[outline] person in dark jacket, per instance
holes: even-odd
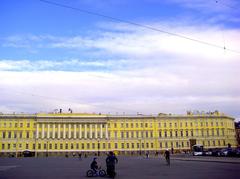
[[[114,177],[116,173],[115,172],[115,164],[118,163],[118,159],[117,158],[112,151],[111,151],[106,159],[107,170],[107,174],[111,177]]]
[[[166,149],[165,154],[165,158],[167,162],[167,165],[170,165],[170,153],[168,149]]]
[[[90,166],[90,167],[96,174],[98,167],[98,165],[96,160],[97,158],[95,156]]]

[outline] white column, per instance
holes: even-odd
[[[97,124],[95,124],[95,138],[99,137],[98,136],[97,129]]]
[[[105,134],[107,140],[108,137],[108,127],[106,123],[105,128]]]
[[[100,124],[100,138],[104,137],[103,136],[102,125],[102,124]]]
[[[39,124],[37,124],[36,127],[36,138],[40,137],[39,136],[38,131],[39,133]]]
[[[49,128],[50,128],[49,124],[47,124],[47,138],[49,138],[49,132],[50,132]]]
[[[90,138],[92,138],[92,124],[90,124]]]
[[[87,138],[87,125],[85,123],[84,128],[85,131],[83,132],[85,132],[84,135],[85,133],[84,138]]]
[[[68,130],[68,138],[71,138],[71,124],[67,124],[69,125]]]
[[[42,138],[46,137],[44,135],[44,124],[42,124]]]
[[[58,124],[58,140],[60,137],[60,124]]]
[[[55,124],[53,124],[52,134],[53,136],[51,137],[55,138]]]
[[[66,126],[67,125],[63,124],[63,137],[65,140],[66,132]]]
[[[80,123],[79,128],[79,138],[82,138],[82,125]]]
[[[74,139],[76,139],[76,124],[74,124]]]

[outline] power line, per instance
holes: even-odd
[[[112,21],[116,21],[129,24],[147,29],[163,33],[168,35],[173,36],[198,43],[205,45],[211,46],[217,48],[222,49],[226,51],[230,51],[231,52],[240,54],[240,51],[235,50],[226,48],[227,47],[216,44],[193,38],[189,37],[184,35],[178,34],[164,30],[160,29],[154,27],[141,24],[130,21],[129,21],[114,17],[98,13],[82,9],[73,7],[68,5],[58,3],[46,0],[40,0],[40,1],[48,4],[53,5],[64,8],[70,9],[84,13],[92,15],[101,17],[112,20]]]
[[[239,8],[237,7],[231,6],[227,4],[222,2],[223,1],[215,1],[216,3],[221,5],[232,9],[239,10]]]

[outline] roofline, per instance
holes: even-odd
[[[55,114],[54,115],[52,114],[48,115],[48,114],[41,115],[37,114],[0,114],[0,119],[4,118],[6,119],[10,119],[14,118],[21,119],[25,118],[26,119],[111,119],[109,120],[116,119],[181,119],[186,118],[184,119],[201,118],[228,118],[234,120],[235,120],[235,118],[225,115],[154,115],[108,115],[94,115],[88,114],[90,115],[84,114],[85,115],[77,114],[73,114],[75,113],[67,115]]]

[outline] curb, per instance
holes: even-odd
[[[208,160],[194,159],[186,159],[176,158],[172,158],[172,160],[188,161],[194,161],[192,162],[196,161],[201,162],[206,162],[221,163],[227,163],[236,164],[240,164],[240,161],[230,161],[216,160]]]

